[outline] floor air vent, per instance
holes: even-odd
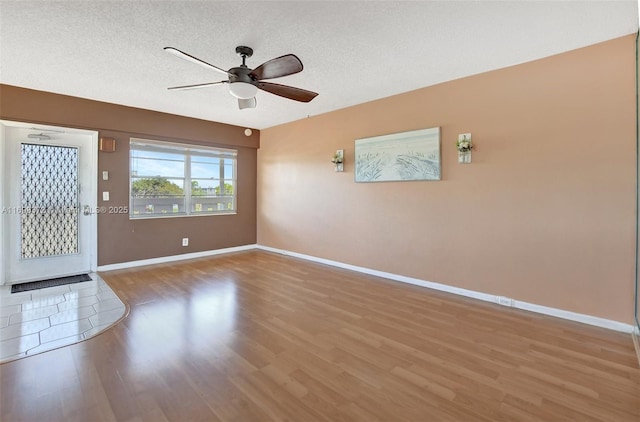
[[[77,283],[91,280],[91,277],[87,274],[81,274],[79,275],[70,276],[30,282],[15,284],[11,286],[11,293],[15,293],[28,291],[64,285]]]

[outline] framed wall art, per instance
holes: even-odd
[[[440,127],[359,139],[355,140],[355,182],[411,181],[422,180],[441,180],[440,139]]]

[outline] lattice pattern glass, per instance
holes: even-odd
[[[78,236],[78,220],[79,216],[78,197],[78,149],[74,147],[29,144],[23,143],[21,148],[21,258],[25,259],[74,254],[79,253]]]

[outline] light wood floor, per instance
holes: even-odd
[[[0,421],[30,421],[360,421],[640,421],[640,371],[630,335],[551,318],[260,251],[251,251],[178,263],[101,273],[104,279],[130,308],[130,315],[113,328],[85,342],[0,365]]]

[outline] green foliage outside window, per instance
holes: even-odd
[[[231,184],[225,183],[224,184],[224,190],[223,195],[227,195],[228,196],[233,195],[233,187]],[[220,188],[218,185],[215,189],[216,195],[220,195]]]
[[[154,177],[152,178],[146,178],[138,179],[131,183],[131,194],[136,197],[142,197],[151,196],[156,197],[182,195],[184,194],[183,188],[163,177]],[[211,196],[210,190],[200,187],[198,181],[191,181],[191,196]],[[221,194],[227,196],[233,195],[233,185],[224,182],[224,192]],[[217,196],[221,195],[220,190],[220,186],[216,186],[213,190]]]
[[[133,196],[153,196],[160,197],[166,195],[166,196],[183,195],[184,193],[183,189],[174,183],[162,177],[155,177],[153,178],[144,178],[135,180],[131,186],[131,192]]]

